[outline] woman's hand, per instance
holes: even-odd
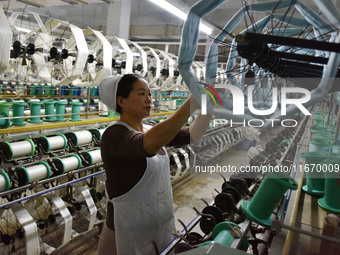
[[[200,112],[199,114],[194,121],[189,127],[190,139],[192,142],[199,142],[205,133],[209,126],[211,119],[212,116],[210,114],[202,115]]]
[[[145,151],[149,154],[154,154],[162,147],[167,144],[176,136],[179,131],[187,121],[190,116],[197,108],[197,103],[191,95],[176,112],[164,121],[159,123],[146,132],[143,139],[143,146]],[[190,107],[192,102],[194,102],[194,107]]]
[[[195,99],[193,95],[190,95],[189,99],[187,99],[191,101],[190,102],[191,112],[193,112],[197,110],[198,108],[199,110],[201,106],[199,102]]]

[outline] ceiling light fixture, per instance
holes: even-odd
[[[74,5],[79,3],[72,0],[60,0],[62,1],[69,4]]]
[[[32,30],[25,28],[15,26],[16,29],[21,32],[30,33]]]
[[[16,1],[21,2],[25,4],[31,5],[35,7],[42,8],[40,7],[44,7],[44,5],[36,3],[31,1],[25,0],[18,0]]]
[[[187,18],[187,14],[171,4],[164,0],[148,0],[155,4],[169,12],[176,16],[185,21]],[[213,30],[214,29],[200,22],[200,30],[205,33],[209,35],[212,33]]]
[[[83,4],[88,5],[88,2],[80,0],[73,0],[76,2]]]

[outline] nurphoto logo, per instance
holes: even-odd
[[[293,87],[282,87],[281,92],[280,103],[281,115],[286,115],[287,111],[287,105],[294,105],[305,115],[311,115],[311,113],[302,105],[308,102],[311,98],[311,92],[305,88]],[[245,97],[243,91],[238,87],[234,85],[220,84],[216,84],[214,88],[207,84],[200,82],[203,86],[211,90],[215,94],[219,101],[222,107],[222,101],[215,88],[223,88],[230,91],[232,95],[233,101],[233,115],[244,115],[245,111]],[[247,105],[251,113],[255,115],[265,116],[274,113],[279,105],[278,98],[278,88],[273,86],[272,91],[272,105],[270,109],[255,109],[253,102],[253,95],[254,85],[247,86]],[[216,101],[214,97],[211,92],[206,89],[202,88],[206,93],[206,94],[201,94],[201,111],[202,115],[207,115],[207,94],[212,98],[213,102],[217,105]],[[288,98],[287,95],[291,93],[297,93],[305,95],[299,98]]]

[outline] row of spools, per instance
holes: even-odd
[[[29,123],[40,123],[44,121],[48,122],[61,121],[66,121],[65,116],[66,113],[72,114],[71,115],[70,121],[81,121],[80,112],[85,112],[85,107],[87,103],[87,99],[78,99],[61,99],[57,100],[51,99],[42,100],[38,99],[32,99],[26,102],[24,99],[18,100],[11,100],[10,102],[4,101],[0,101],[0,128],[7,128],[11,125],[18,126],[22,126],[26,124],[24,120],[24,116],[35,116],[27,119]],[[100,104],[103,105],[99,99],[90,99],[92,105],[89,107],[92,111],[100,108]],[[31,110],[25,109],[28,105]],[[43,119],[39,115],[44,115]]]
[[[311,132],[311,138],[309,144],[308,151],[299,156],[305,159],[304,169],[306,176],[306,180],[307,182],[303,189],[308,195],[321,197],[318,201],[319,206],[328,212],[340,214],[340,186],[338,182],[340,173],[340,134],[338,134],[338,139],[335,141],[336,131],[336,127],[335,123],[327,124],[328,115],[327,112],[323,115],[321,111],[317,111],[313,116],[313,124],[310,130]]]
[[[0,171],[0,192],[8,190],[16,186],[22,186],[58,175],[84,167],[96,164],[101,162],[101,155],[98,146],[105,128],[85,130],[50,136],[44,136],[34,139],[26,139],[21,141],[9,142],[1,142],[0,147],[3,157],[3,164],[14,162],[18,160],[24,161],[28,158],[36,158],[35,162],[24,165],[17,166],[13,163],[14,172],[8,171]],[[60,152],[58,157],[47,158],[47,160],[38,160],[43,155],[50,155],[51,152],[55,153]],[[80,150],[85,147],[87,150]],[[79,152],[75,149],[79,148]]]
[[[88,92],[88,87],[81,87],[65,86],[67,85],[61,86],[53,86],[46,84],[37,85],[33,84],[34,85],[28,84],[27,85],[21,84],[15,85],[3,82],[2,85],[0,81],[0,94],[14,94],[18,96],[28,95],[35,96],[43,96],[41,95],[50,96],[82,96],[86,97]],[[94,87],[89,87],[90,96],[99,96],[99,87],[98,86]]]

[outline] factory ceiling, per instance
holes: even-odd
[[[7,11],[7,16],[16,11],[24,12],[29,11],[40,13],[44,23],[50,18],[54,18],[70,22],[82,28],[90,27],[102,31],[105,35],[108,22],[108,4],[127,0],[19,0],[1,0],[0,6]],[[130,17],[125,17],[130,19],[130,24],[129,39],[142,43],[148,43],[153,47],[164,47],[163,43],[170,43],[169,51],[175,54],[178,54],[178,46],[184,21],[169,13],[154,4],[149,0],[131,0],[131,10]],[[220,32],[230,18],[241,8],[247,3],[265,2],[270,0],[230,0],[225,2],[216,10],[203,18],[209,26],[215,28],[211,36],[201,33],[200,40],[200,46],[198,50],[198,56],[204,57],[204,53],[212,38]],[[167,0],[182,11],[186,12],[199,0]],[[250,15],[248,19],[241,23],[234,32],[236,34],[246,28],[251,23],[251,19],[259,20],[262,17],[271,13],[254,13]],[[23,26],[33,26],[34,22],[33,20],[23,18],[22,22]],[[320,13],[317,8],[311,0],[303,0],[304,3]],[[225,56],[229,49],[223,49],[223,45],[219,51],[225,54],[220,54]],[[334,2],[340,9],[340,1],[334,0]],[[277,10],[276,13],[285,12]]]

